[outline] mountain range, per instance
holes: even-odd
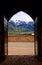
[[[33,34],[34,30],[34,22],[30,21],[27,23],[25,22],[27,21],[22,21],[18,20],[15,24],[15,21],[10,20],[12,21],[8,22],[8,32],[11,33],[17,34],[21,34],[25,32],[25,35],[27,33],[31,33],[32,32]]]

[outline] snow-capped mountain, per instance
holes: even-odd
[[[19,19],[16,23],[12,21],[11,20],[8,24],[8,29],[14,29],[16,27],[22,29],[20,28],[25,28],[25,31],[34,31],[34,22],[31,22],[31,21],[27,23],[25,21],[21,21]]]
[[[30,34],[34,32],[34,20],[26,13],[22,11],[21,11],[12,16],[10,19],[8,23],[8,32],[13,34],[14,36],[15,34]],[[13,33],[14,33],[14,34]]]

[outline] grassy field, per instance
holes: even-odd
[[[31,35],[35,32],[20,32],[16,31],[18,32],[8,32],[8,36],[15,36],[18,35],[16,36],[23,35]]]

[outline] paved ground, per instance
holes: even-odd
[[[27,43],[26,42],[24,43],[23,42],[21,43],[21,42],[17,43],[16,41],[15,43],[11,43],[9,42],[9,45],[8,45],[8,51],[10,55],[7,56],[6,59],[3,62],[0,62],[0,65],[42,65],[42,59],[41,62],[40,62],[37,60],[37,57],[34,56],[34,54],[32,52],[34,52],[34,43]],[[13,54],[17,54],[17,55],[12,55],[10,54],[11,51]],[[30,51],[32,47],[32,52]],[[16,49],[17,46],[19,49]],[[24,54],[26,53],[27,55]],[[23,48],[25,48],[24,50]],[[15,52],[13,53],[13,51]],[[29,48],[27,49],[27,48]],[[20,50],[20,49],[22,49]],[[19,51],[21,51],[19,52]],[[21,52],[21,54],[20,53]],[[15,48],[14,48],[15,47]],[[11,48],[11,49],[10,48]],[[9,50],[10,49],[10,50]],[[17,50],[17,51],[16,50]],[[24,53],[25,52],[25,53]],[[19,53],[19,54],[18,54]],[[31,53],[31,54],[30,53]],[[20,54],[20,55],[19,54]],[[22,54],[22,55],[21,55]]]
[[[34,55],[34,42],[8,42],[8,55]]]

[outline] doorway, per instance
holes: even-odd
[[[8,55],[34,55],[34,20],[26,13],[22,11],[20,11],[18,12],[11,17],[8,23]]]

